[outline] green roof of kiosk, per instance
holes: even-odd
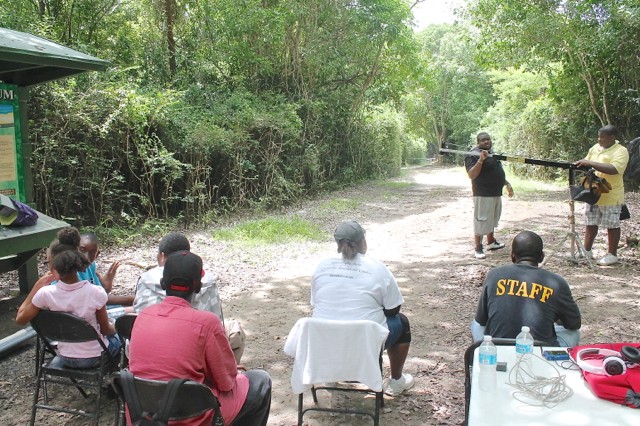
[[[75,75],[88,71],[105,71],[110,64],[109,62],[90,56],[48,40],[31,34],[0,28],[0,81],[19,86],[29,86]]]

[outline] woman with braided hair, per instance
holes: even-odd
[[[410,373],[402,373],[411,342],[410,324],[406,316],[399,313],[403,299],[395,279],[386,266],[377,260],[366,256],[367,246],[364,229],[355,221],[342,222],[336,229],[334,235],[339,255],[323,260],[317,268],[312,278],[311,304],[314,308],[313,317],[328,320],[373,320],[390,330],[385,345],[390,360],[391,374],[386,392],[392,395],[397,395],[413,386],[414,380]]]
[[[79,279],[78,272],[85,270],[90,263],[87,257],[78,250],[80,235],[76,228],[69,227],[61,230],[46,253],[51,271],[38,281],[27,298],[20,307],[16,319],[17,324],[25,325],[43,309],[70,313],[83,319],[93,326],[101,336],[111,355],[115,356],[119,353],[121,344],[114,327],[109,321],[106,309],[108,296],[102,286],[94,286],[88,281]],[[102,347],[97,341],[77,343],[58,342],[59,355],[52,361],[52,365],[66,366],[73,368],[89,368],[99,364]],[[54,285],[49,285],[53,280],[57,280]]]

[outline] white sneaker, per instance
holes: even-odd
[[[596,263],[601,266],[607,266],[612,265],[618,263],[618,258],[617,256],[610,253],[609,253],[601,259],[599,259]]]
[[[395,396],[400,395],[404,391],[410,389],[414,384],[414,380],[411,374],[405,373],[398,379],[388,379],[388,386],[386,392],[388,395]]]
[[[474,254],[476,259],[484,259],[486,258],[486,254],[485,256],[482,245],[479,245],[475,250]]]
[[[501,249],[505,247],[505,245],[504,243],[500,243],[496,240],[494,240],[494,241],[486,246],[487,250],[494,250]]]

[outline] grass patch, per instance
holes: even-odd
[[[324,218],[329,217],[333,215],[337,212],[342,212],[355,210],[361,203],[361,199],[355,198],[348,199],[346,198],[336,198],[329,201],[323,203],[314,211],[313,215],[317,218]]]
[[[154,241],[171,232],[176,232],[176,229],[185,228],[179,224],[179,219],[147,219],[146,221],[135,223],[129,225],[108,227],[103,226],[89,227],[82,227],[79,229],[80,233],[91,231],[94,232],[100,241],[100,246],[124,247],[138,244],[142,242]]]
[[[295,217],[291,218],[287,217],[273,217],[269,218],[244,222],[229,228],[225,228],[213,231],[212,234],[215,239],[239,244],[246,247],[283,243],[293,241],[324,241],[326,236],[317,225],[305,220]]]
[[[383,191],[380,195],[383,200],[396,200],[401,198],[405,195],[394,191]]]
[[[399,189],[411,187],[415,185],[415,183],[411,182],[403,182],[387,181],[384,181],[375,183],[379,186],[381,186],[394,189]]]
[[[356,199],[337,198],[321,204],[321,208],[331,210],[331,211],[342,212],[355,209],[359,206],[359,201]]]
[[[547,193],[565,190],[567,188],[550,181],[546,181],[534,180],[523,177],[513,176],[509,176],[508,179],[512,186],[516,195],[521,194],[536,194]]]

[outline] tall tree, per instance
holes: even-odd
[[[475,36],[467,29],[458,25],[442,24],[429,26],[418,35],[421,46],[421,59],[419,73],[415,81],[408,82],[408,94],[404,99],[404,104],[413,127],[419,135],[436,143],[439,149],[446,140],[467,145],[470,134],[476,131],[480,124],[480,120],[492,101],[492,91],[490,82],[483,70],[475,61],[476,47]]]
[[[582,81],[581,89],[599,126],[608,123],[625,123],[638,130],[637,120],[640,110],[638,106],[636,93],[640,88],[640,81],[635,67],[638,61],[637,41],[640,34],[640,3],[636,0],[540,0],[525,2],[514,0],[477,0],[470,5],[469,15],[482,34],[485,42],[482,46],[482,57],[487,64],[514,66],[524,65],[532,69],[544,70],[549,62],[563,63],[563,73],[557,76],[567,82],[573,75]],[[566,94],[566,88],[558,91]]]

